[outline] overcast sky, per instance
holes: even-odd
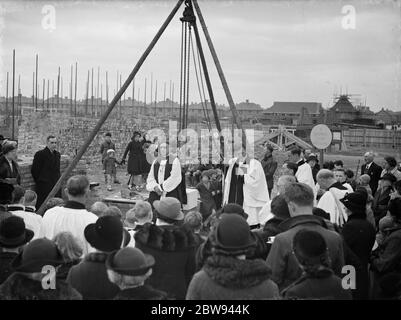
[[[310,101],[321,102],[325,108],[331,106],[334,93],[346,92],[360,95],[375,112],[383,107],[401,111],[401,0],[389,1],[200,1],[201,8],[235,102],[249,100],[269,108],[274,101]],[[123,82],[177,1],[165,1],[25,1],[1,2],[0,70],[1,74],[0,95],[5,96],[6,71],[12,72],[12,49],[16,49],[16,74],[21,76],[22,94],[28,96],[32,95],[32,74],[35,69],[35,53],[39,54],[39,90],[41,98],[43,78],[57,81],[57,67],[60,66],[64,82],[64,96],[69,95],[68,88],[71,64],[78,62],[78,98],[85,97],[87,70],[93,67],[95,71],[95,88],[97,83],[97,67],[101,69],[101,83],[105,84],[105,70],[109,72],[110,97],[115,91],[117,71],[122,72]],[[175,101],[179,94],[181,23],[178,18],[183,14],[180,10],[136,77],[136,98],[140,87],[140,99],[143,100],[145,78],[147,78],[147,101],[150,101],[150,77],[158,81],[158,100],[163,99],[165,82],[168,96],[170,79],[175,85]],[[221,84],[209,53],[205,49],[217,103],[227,104]],[[343,5],[353,5],[356,11],[356,29],[343,29]],[[42,9],[45,4],[54,5],[56,14],[55,30],[44,27]],[[190,101],[199,101],[195,73],[191,68],[191,89]],[[128,88],[127,96],[132,96],[132,89]]]

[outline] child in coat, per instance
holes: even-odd
[[[109,149],[108,151],[107,149],[107,155],[104,160],[103,163],[104,175],[105,173],[106,179],[107,189],[108,191],[112,191],[112,183],[117,180],[116,179],[116,170],[117,164],[121,164],[116,160],[115,156],[115,152],[113,149]]]

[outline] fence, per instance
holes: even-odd
[[[401,131],[391,130],[367,129],[349,129],[343,131],[343,140],[345,140],[347,146],[372,147],[383,149],[394,149],[396,150],[401,148]]]

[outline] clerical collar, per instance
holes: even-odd
[[[26,212],[30,212],[35,213],[36,211],[36,209],[32,206],[33,207],[29,206],[25,206],[25,210]]]
[[[86,209],[85,205],[79,202],[69,200],[69,201],[66,202],[64,206],[65,208],[76,209]]]
[[[335,188],[339,189],[340,190],[348,190],[347,188],[343,186],[340,182],[335,182],[335,183],[331,185],[328,189]]]
[[[23,205],[17,204],[9,204],[11,205],[7,205],[7,211],[11,212],[14,211],[25,211],[25,207]]]

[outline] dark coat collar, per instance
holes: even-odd
[[[147,285],[143,285],[143,286],[132,288],[122,290],[118,293],[114,299],[115,300],[163,300],[167,299],[167,295],[165,292],[154,289],[151,287]]]
[[[312,224],[319,225],[326,228],[326,225],[323,218],[313,215],[302,215],[293,217],[290,218],[285,220],[281,223],[280,223],[278,227],[282,230],[286,231],[293,228],[298,225],[307,224]]]
[[[108,253],[100,252],[94,252],[90,253],[85,256],[83,261],[86,262],[104,263],[106,261],[109,254]]]
[[[247,260],[240,260],[233,257],[218,255],[213,255],[207,259],[204,267],[203,268],[205,272],[211,279],[224,287],[235,289],[239,289],[250,288],[260,284],[270,278],[271,272],[265,261],[261,259]]]
[[[194,233],[189,229],[182,226],[158,226],[148,223],[144,225],[143,224],[142,228],[135,233],[135,241],[144,246],[159,250],[166,251],[177,251],[186,250],[195,246],[196,246],[197,242]]]
[[[66,202],[64,206],[65,208],[74,209],[86,209],[85,205],[84,205],[81,203],[74,201],[70,201],[70,200]]]

